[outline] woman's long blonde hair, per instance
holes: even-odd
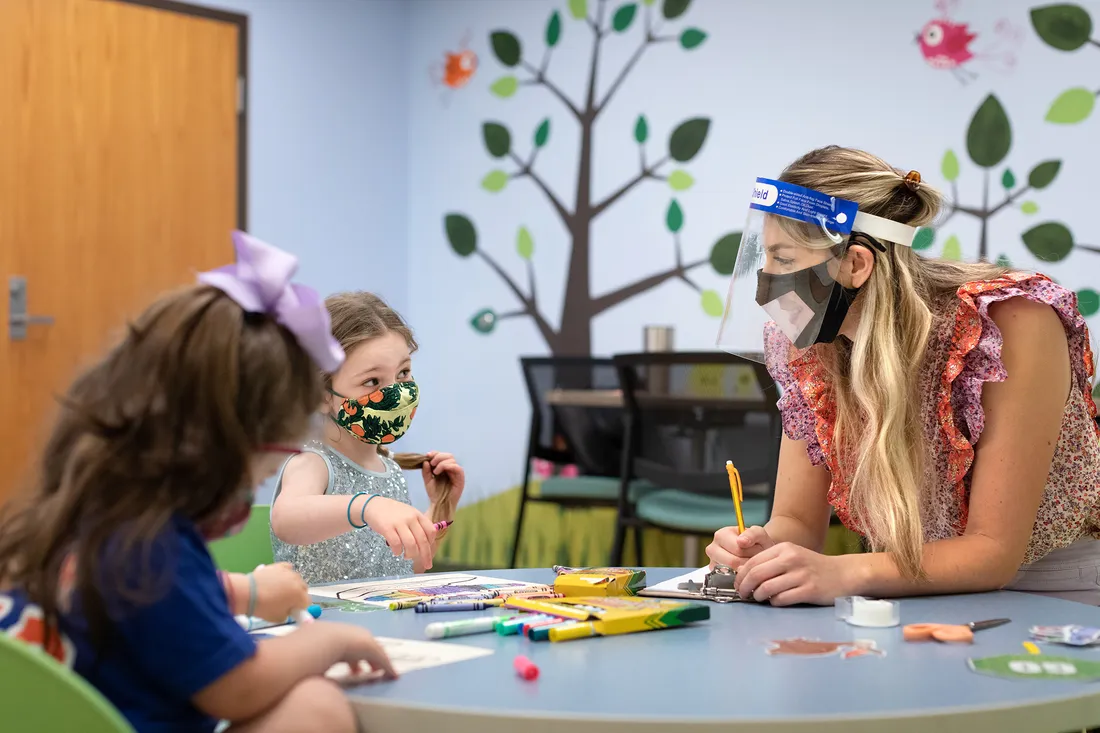
[[[922,579],[922,491],[934,480],[935,465],[927,458],[921,406],[930,396],[920,393],[917,374],[937,318],[932,304],[952,296],[964,283],[1001,277],[1007,269],[987,263],[966,264],[920,257],[910,247],[887,244],[887,253],[875,252],[875,264],[854,305],[859,320],[854,340],[839,338],[833,343],[813,347],[835,390],[837,409],[833,444],[849,488],[849,508],[873,551],[890,552],[903,576]],[[943,197],[933,188],[921,182],[913,191],[905,182],[905,173],[868,152],[832,146],[812,151],[788,166],[780,180],[859,203],[860,211],[915,226],[930,226],[940,212]]]
[[[391,332],[400,335],[406,342],[411,354],[419,348],[411,330],[399,314],[377,296],[368,292],[359,291],[335,294],[326,299],[326,304],[332,323],[332,334],[347,353],[358,344],[377,338]],[[444,474],[436,478],[443,482],[439,500],[435,506],[431,520],[436,523],[452,516],[455,508],[451,504],[451,486]],[[403,470],[421,470],[423,464],[429,460],[428,455],[413,453],[393,453],[391,457]],[[332,387],[332,374],[323,374],[325,388],[330,391]],[[390,455],[386,448],[379,446],[379,454]],[[440,539],[447,530],[442,530],[435,536]]]

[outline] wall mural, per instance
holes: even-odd
[[[476,53],[468,48],[470,32],[466,32],[458,44],[458,50],[446,50],[442,55],[442,59],[438,59],[428,66],[429,76],[434,86],[443,87],[441,101],[445,107],[449,101],[451,94],[467,85],[475,74],[478,68],[478,58]]]
[[[951,16],[959,5],[958,0],[938,0],[934,4],[938,16],[926,23],[917,35],[915,40],[926,63],[933,68],[950,71],[960,83],[965,85],[979,77],[974,67],[985,67],[1007,72],[1014,68],[1016,63],[1015,50],[1022,38],[1020,30],[1006,19],[999,19],[994,26],[994,40],[990,45],[978,40],[984,33],[972,31],[968,23],[953,20]]]
[[[577,153],[575,202],[563,201],[550,189],[535,167],[540,151],[553,148],[551,116],[546,116],[534,131],[530,151],[517,150],[510,127],[500,121],[484,121],[481,136],[489,157],[510,165],[491,169],[481,181],[481,187],[492,195],[521,180],[536,186],[561,221],[569,237],[568,269],[562,309],[556,329],[539,305],[533,262],[535,235],[525,225],[517,228],[515,253],[526,262],[528,281],[524,287],[503,270],[492,250],[479,241],[476,226],[467,215],[455,211],[444,215],[444,230],[453,252],[461,258],[478,257],[505,283],[517,301],[512,309],[483,308],[469,322],[478,333],[490,334],[503,320],[527,318],[535,325],[552,355],[586,355],[592,353],[591,322],[604,312],[670,280],[679,280],[697,292],[704,313],[720,318],[725,300],[717,291],[702,288],[692,280],[691,271],[709,264],[717,273],[731,275],[741,235],[737,231],[723,236],[712,246],[708,256],[685,257],[680,235],[686,214],[674,196],[665,210],[664,224],[670,236],[674,255],[673,266],[603,294],[592,294],[590,284],[593,221],[638,186],[653,181],[665,182],[674,193],[689,189],[695,181],[689,172],[676,164],[690,163],[702,150],[712,123],[708,117],[686,118],[670,131],[665,151],[655,156],[646,114],[639,113],[631,131],[639,152],[639,172],[603,198],[595,198],[592,189],[592,156],[599,118],[644,53],[674,42],[688,53],[705,42],[708,34],[697,27],[669,28],[686,16],[692,0],[663,0],[658,14],[654,0],[622,3],[608,16],[605,0],[569,0],[566,10],[572,22],[566,23],[557,9],[550,16],[544,32],[545,49],[538,65],[513,31],[496,29],[489,36],[495,59],[508,70],[491,84],[490,91],[504,100],[536,90],[545,93],[580,131],[580,145]],[[591,33],[593,39],[583,103],[570,99],[548,75],[548,63],[567,26]],[[601,96],[596,88],[602,41],[611,34],[637,34],[640,43]]]

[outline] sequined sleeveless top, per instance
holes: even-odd
[[[413,574],[413,561],[395,557],[383,537],[369,528],[355,529],[350,528],[345,534],[311,545],[293,545],[283,542],[271,531],[271,539],[276,561],[291,563],[309,585],[386,576]],[[390,457],[380,456],[387,471],[377,472],[366,469],[319,440],[305,445],[305,451],[319,455],[327,465],[329,479],[325,494],[350,497],[359,492],[374,494],[410,505],[406,480],[401,470]],[[282,472],[280,472],[274,498],[281,492]]]

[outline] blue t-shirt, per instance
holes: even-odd
[[[60,619],[60,629],[47,651],[88,680],[122,713],[139,733],[186,733],[214,731],[218,721],[195,708],[190,701],[194,695],[254,655],[256,643],[231,615],[225,591],[202,536],[190,521],[176,517],[154,544],[146,566],[144,558],[136,559],[133,565],[151,570],[161,592],[152,604],[124,609],[107,599],[112,621],[109,638],[99,655],[93,647],[86,620],[79,612],[79,599],[74,599],[73,610]],[[44,635],[41,611],[17,590],[0,595],[0,631],[41,646]]]

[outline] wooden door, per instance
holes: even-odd
[[[194,281],[194,272],[232,262],[231,230],[239,224],[240,107],[243,87],[238,81],[244,38],[238,23],[160,8],[116,0],[1,0],[0,5],[0,288],[0,499],[9,495],[25,482],[56,408],[56,395],[65,389],[80,367],[104,351],[130,318],[163,291]],[[24,278],[29,314],[54,318],[51,325],[28,325],[25,340],[11,340],[8,288],[12,278]]]

